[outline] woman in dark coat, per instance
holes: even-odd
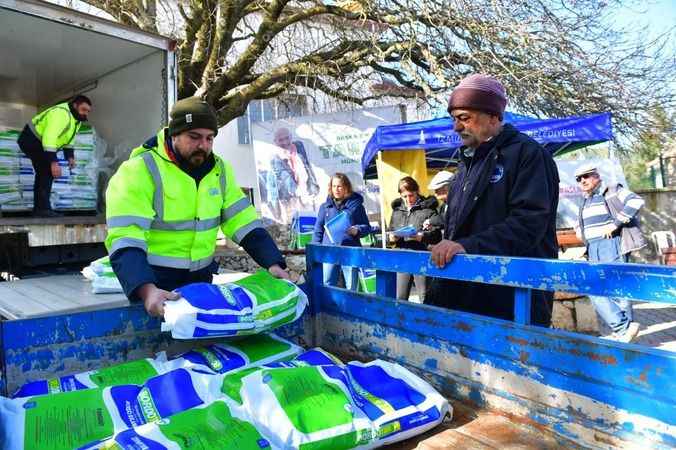
[[[438,243],[441,239],[441,232],[439,228],[431,227],[428,231],[423,231],[423,226],[426,221],[432,222],[436,219],[438,202],[434,196],[426,197],[420,195],[418,183],[411,177],[406,176],[400,180],[398,186],[398,191],[401,197],[392,202],[392,214],[390,222],[390,240],[396,248],[426,251],[428,246]],[[403,273],[397,273],[397,299],[408,300],[412,284],[414,283],[421,303],[424,303],[426,278],[422,275],[414,275]],[[408,237],[397,237],[393,232],[409,225],[415,228],[415,235]]]
[[[371,229],[363,203],[363,198],[360,194],[353,192],[351,183],[348,177],[342,173],[337,173],[332,176],[328,187],[329,193],[326,201],[320,206],[314,231],[312,242],[317,243],[361,247],[360,238],[369,234]],[[351,226],[346,231],[345,235],[340,238],[340,242],[336,243],[332,242],[325,230],[325,224],[342,212],[347,212]],[[356,291],[358,284],[358,268],[345,266],[341,268],[345,281],[345,287]],[[324,284],[336,285],[338,280],[340,266],[324,263]]]

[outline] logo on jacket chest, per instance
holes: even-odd
[[[492,174],[489,179],[489,182],[493,184],[497,183],[503,178],[505,169],[504,170],[504,166],[500,164],[496,164],[496,165]]]
[[[214,196],[216,196],[220,194],[220,190],[218,188],[212,187],[214,188],[210,188],[208,192],[209,192],[209,195]]]

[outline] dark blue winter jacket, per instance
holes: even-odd
[[[354,192],[338,205],[331,196],[320,206],[314,231],[312,242],[315,243],[329,244],[331,243],[324,231],[324,224],[344,210],[350,216],[350,223],[358,228],[359,232],[357,236],[346,235],[341,244],[344,246],[361,246],[360,238],[368,235],[371,231],[368,218],[363,203],[364,199],[360,194]]]
[[[535,141],[506,123],[499,135],[478,147],[471,158],[461,154],[461,161],[449,192],[444,238],[460,243],[469,254],[557,258],[556,219],[559,188],[558,171],[551,154]],[[437,279],[432,285],[424,303],[510,320],[514,319],[514,290],[510,287]],[[548,326],[551,320],[552,294],[533,290],[531,314],[533,323]]]

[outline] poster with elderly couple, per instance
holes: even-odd
[[[598,159],[576,160],[556,160],[560,179],[559,188],[559,201],[557,213],[557,228],[571,228],[577,225],[579,209],[583,199],[583,194],[579,186],[575,179],[575,171],[581,166],[591,164],[596,166],[601,178],[605,184],[610,186],[620,184],[624,186],[628,186],[619,160],[614,159],[596,158]]]
[[[363,149],[377,126],[402,122],[399,106],[393,106],[330,114],[299,117],[256,123],[252,125],[252,137],[258,184],[261,199],[260,210],[262,216],[279,223],[290,224],[295,211],[317,211],[319,205],[327,199],[330,176],[337,172],[346,173],[355,190],[364,196],[364,205],[368,213],[376,213],[378,209],[378,188],[377,183],[363,180],[360,163]]]

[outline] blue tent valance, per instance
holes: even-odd
[[[364,176],[373,175],[375,171],[375,157],[379,151],[425,149],[428,168],[446,167],[453,158],[456,151],[462,144],[459,135],[453,131],[453,122],[450,116],[421,122],[382,126],[377,128],[367,144],[362,157],[362,168]],[[511,123],[522,132],[531,136],[553,154],[561,154],[594,144],[607,141],[612,139],[611,113],[607,113],[552,119],[539,119],[512,113],[505,112],[505,122]]]

